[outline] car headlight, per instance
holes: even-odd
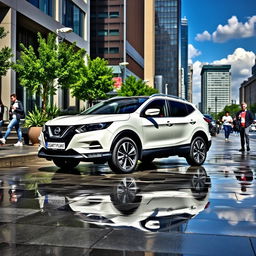
[[[113,122],[106,122],[104,123],[99,123],[89,124],[83,125],[79,127],[75,130],[77,133],[81,133],[93,131],[105,129],[109,127],[112,123]]]

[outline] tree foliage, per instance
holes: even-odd
[[[112,69],[107,66],[109,62],[103,59],[98,57],[92,60],[87,54],[87,65],[82,68],[81,71],[79,80],[71,85],[71,91],[72,95],[77,97],[79,99],[84,100],[88,100],[90,106],[93,100],[102,99],[107,98],[107,93],[113,90],[113,86],[114,82],[112,78],[113,78]]]
[[[219,120],[222,120],[222,118],[225,114],[228,111],[230,114],[230,116],[234,117],[239,110],[241,109],[240,106],[241,105],[235,104],[230,104],[232,105],[228,105],[224,107],[223,111],[219,112],[217,116],[218,121]]]
[[[123,96],[140,96],[151,95],[159,92],[158,91],[158,90],[149,86],[141,79],[135,79],[137,78],[133,76],[128,76],[118,92],[118,95]]]
[[[44,112],[48,103],[48,96],[56,94],[58,86],[65,87],[73,83],[76,83],[79,78],[80,71],[84,65],[83,57],[85,52],[84,50],[75,51],[75,44],[68,45],[64,42],[56,43],[56,35],[49,33],[47,39],[42,37],[40,33],[38,33],[38,41],[39,47],[35,50],[31,45],[27,48],[21,43],[21,49],[22,49],[20,58],[14,66],[14,68],[19,74],[20,84],[26,88],[32,93],[38,93],[42,98],[42,108]]]
[[[0,76],[2,76],[6,75],[7,71],[11,66],[11,57],[13,56],[11,48],[7,47],[3,47],[0,51]],[[2,26],[1,28],[0,26],[0,39],[4,38],[7,34]]]

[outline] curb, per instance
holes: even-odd
[[[23,165],[25,163],[29,161],[39,160],[38,159],[37,152],[28,154],[20,155],[22,154],[16,155],[8,156],[1,159],[0,160],[0,168],[3,167],[19,167]]]

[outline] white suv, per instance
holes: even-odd
[[[195,106],[188,102],[179,98],[163,95],[153,95],[149,97],[145,96],[137,97],[117,97],[102,102],[75,116],[64,116],[58,117],[46,123],[40,136],[40,144],[38,156],[53,161],[55,165],[61,168],[72,168],[78,165],[80,161],[103,162],[108,161],[110,168],[117,173],[129,173],[135,170],[138,160],[149,163],[155,158],[177,155],[186,158],[189,165],[202,165],[206,158],[207,152],[210,148],[211,142],[208,125],[200,111],[195,108]]]

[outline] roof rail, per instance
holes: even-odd
[[[187,101],[187,100],[181,97],[179,97],[175,95],[169,95],[161,93],[157,93],[159,94],[154,94],[149,97],[151,97],[164,96],[177,99],[181,99],[182,100]]]

